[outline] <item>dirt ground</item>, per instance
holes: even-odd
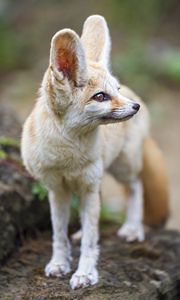
[[[0,279],[0,299],[5,300],[24,300],[77,299],[83,299],[90,300],[95,299],[103,300],[107,299],[138,300],[179,299],[180,295],[180,289],[179,285],[180,279],[180,236],[175,232],[171,231],[151,233],[148,236],[148,241],[140,244],[138,243],[128,244],[116,238],[115,232],[118,229],[111,226],[111,233],[106,229],[106,234],[101,233],[101,250],[100,261],[98,267],[100,271],[100,282],[95,286],[80,290],[72,291],[69,286],[69,281],[71,274],[66,276],[63,280],[59,278],[45,278],[43,269],[50,256],[51,247],[50,234],[46,232],[35,238],[29,240],[10,258],[5,266],[1,268]],[[79,245],[73,245],[73,271],[75,270],[79,253]],[[111,234],[111,239],[108,238]]]

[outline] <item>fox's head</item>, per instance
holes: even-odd
[[[109,33],[106,21],[102,16],[95,15],[90,17],[85,21],[81,38],[73,31],[69,29],[64,29],[57,32],[53,37],[51,42],[50,57],[50,63],[43,82],[43,87],[45,87],[49,105],[55,114],[60,118],[66,122],[67,126],[74,128],[93,128],[101,124],[113,123],[123,121],[133,116],[139,109],[140,105],[122,95],[120,89],[120,84],[116,78],[111,75],[109,68],[109,60],[111,44]]]

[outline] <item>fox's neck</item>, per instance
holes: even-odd
[[[81,148],[82,145],[82,147],[86,146],[88,148],[88,152],[95,147],[97,147],[98,142],[99,144],[100,136],[100,128],[98,127],[91,129],[93,128],[65,128],[64,123],[63,125],[63,131],[65,136],[66,134],[66,139],[67,137],[73,144],[77,144],[78,143]]]
[[[86,147],[87,149],[87,153],[98,147],[100,140],[100,126],[90,125],[81,126],[80,124],[76,126],[71,126],[71,122],[69,122],[63,117],[64,116],[60,114],[55,110],[54,112],[54,107],[48,104],[52,102],[50,100],[50,96],[47,92],[43,94],[46,97],[40,97],[40,98],[37,104],[41,106],[42,111],[47,110],[50,115],[51,120],[54,125],[54,126],[58,131],[61,138],[61,143],[66,143],[66,147],[67,146],[69,145],[72,149],[72,145],[78,145],[78,147]]]
[[[68,153],[73,156],[75,160],[82,160],[82,158],[86,158],[84,163],[87,163],[87,160],[92,163],[98,160],[101,154],[100,132],[100,128],[96,128],[90,131],[82,132],[81,131],[77,132],[77,130],[67,128],[61,131],[62,134],[61,137],[60,147],[64,148],[65,146],[67,155],[68,155]]]

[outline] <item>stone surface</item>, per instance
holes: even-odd
[[[70,299],[103,300],[107,299],[130,300],[154,300],[159,299],[161,300],[180,299],[180,234],[174,231],[166,231],[150,232],[147,237],[147,240],[141,244],[137,243],[128,244],[117,238],[116,233],[117,228],[111,227],[110,231],[105,230],[105,234],[101,233],[101,253],[98,268],[100,272],[100,280],[98,284],[94,286],[74,291],[70,290],[69,284],[69,280],[72,273],[68,275],[63,279],[57,278],[45,278],[43,269],[50,257],[51,247],[51,241],[50,234],[47,232],[37,236],[35,239],[26,241],[16,254],[8,260],[7,264],[2,267],[0,274],[0,299],[6,300],[15,299],[29,300]],[[72,270],[74,271],[77,265],[77,261],[79,254],[79,245],[74,245],[73,250],[73,266]]]
[[[33,180],[25,170],[22,165],[19,148],[19,141],[18,136],[20,136],[21,127],[19,122],[14,115],[12,111],[4,107],[0,107],[0,217],[0,263],[11,254],[11,253],[23,239],[27,232],[37,231],[38,228],[47,228],[50,223],[48,203],[47,201],[40,201],[32,192]]]
[[[9,137],[20,138],[21,130],[21,124],[17,117],[15,112],[7,106],[1,103],[0,106],[0,137],[3,136]]]

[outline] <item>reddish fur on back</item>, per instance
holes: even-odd
[[[143,183],[144,189],[144,223],[148,225],[156,227],[164,224],[169,214],[169,199],[168,182],[166,170],[164,161],[163,156],[161,151],[156,144],[154,140],[150,138],[146,138],[144,142],[143,149],[143,169],[141,175]]]

